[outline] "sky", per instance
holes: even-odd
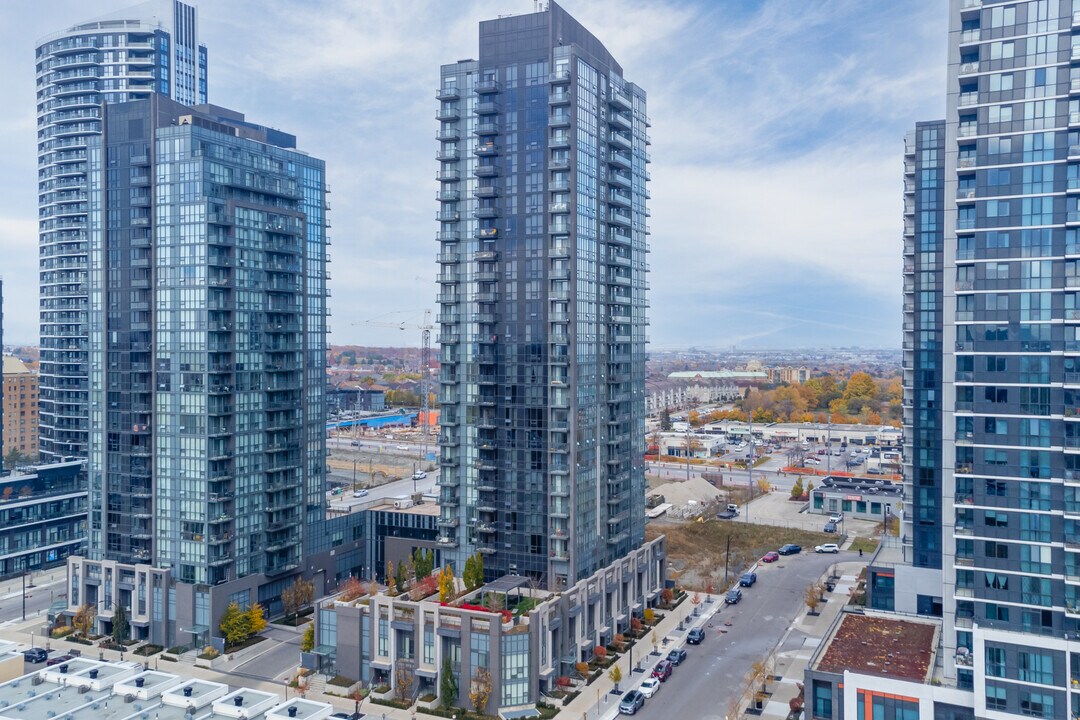
[[[650,339],[652,348],[900,347],[903,136],[916,122],[944,116],[948,3],[937,0],[882,2],[845,0],[563,0],[560,4],[595,34],[648,96],[652,146],[650,293]],[[440,64],[477,56],[478,22],[502,15],[532,13],[534,0],[193,0],[199,7],[200,40],[209,47],[209,102],[244,112],[250,120],[297,134],[299,148],[326,160],[331,201],[331,344],[420,345],[420,331],[389,329],[376,323],[421,324],[425,307],[437,314],[435,110]],[[34,49],[37,39],[75,23],[134,4],[124,0],[4,0],[0,7],[0,274],[4,280],[4,342],[36,344],[38,307]]]

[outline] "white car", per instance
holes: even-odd
[[[398,445],[397,444],[396,449],[400,451],[406,451],[410,448],[406,445]]]
[[[361,489],[353,492],[353,497],[358,498],[362,497],[366,497],[369,493],[369,489]]]
[[[638,690],[647,698],[652,698],[659,689],[661,685],[661,681],[657,678],[653,677],[649,677],[643,681]]]
[[[842,522],[844,518],[842,514],[833,514],[829,517],[829,521],[834,523],[838,523]]]
[[[834,554],[839,552],[839,548],[837,544],[830,543],[816,546],[814,551],[817,553],[832,553]]]
[[[412,474],[412,479],[416,480],[425,479],[427,476],[427,472],[419,470]]]

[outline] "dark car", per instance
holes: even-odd
[[[670,651],[666,659],[674,666],[680,665],[687,657],[687,652],[679,647]]]
[[[800,553],[802,549],[801,546],[794,544],[786,544],[777,550],[778,554],[781,555],[791,555]]]
[[[46,661],[48,657],[48,651],[43,648],[33,647],[23,651],[24,658],[27,662],[34,663],[40,663]]]
[[[742,587],[749,587],[753,586],[756,582],[757,576],[755,572],[747,572],[740,577],[739,584]]]
[[[624,695],[619,705],[619,713],[622,714],[634,715],[644,704],[645,699],[643,694],[636,690],[632,690]]]
[[[824,527],[824,532],[829,533],[837,533],[837,526],[835,522],[829,521]]]
[[[47,666],[52,666],[67,662],[73,659],[73,656],[69,654],[65,654],[51,658],[49,658],[46,663]]]
[[[671,676],[673,668],[672,663],[666,660],[661,660],[654,669],[651,676],[656,678],[663,682],[667,680]]]
[[[701,643],[705,637],[705,633],[703,629],[699,628],[692,628],[687,635],[687,643],[696,645]]]
[[[737,588],[733,588],[727,592],[725,599],[725,604],[737,604],[742,598],[742,593],[741,589]]]

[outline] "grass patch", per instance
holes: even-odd
[[[342,675],[336,675],[335,677],[328,681],[328,684],[341,687],[349,687],[355,683],[352,679]]]
[[[862,551],[867,554],[871,554],[876,551],[879,543],[878,540],[864,537],[856,537],[851,546],[850,551],[855,552]]]
[[[144,644],[136,649],[133,654],[148,657],[157,654],[163,650],[163,646],[152,644]]]
[[[714,587],[723,587],[723,572],[727,542],[730,537],[731,546],[729,581],[737,577],[767,552],[775,550],[784,544],[794,543],[810,549],[819,544],[836,541],[832,534],[744,522],[721,521],[710,519],[699,523],[673,524],[647,524],[645,530],[646,540],[651,540],[661,535],[666,535],[668,561],[685,569],[683,575],[714,579]],[[679,583],[693,590],[704,590],[704,586],[695,588],[694,583]],[[792,558],[781,558],[782,563]]]
[[[371,698],[369,702],[383,706],[394,707],[400,709],[407,710],[412,706],[412,702],[409,700],[403,700],[394,698],[392,699],[387,699]]]

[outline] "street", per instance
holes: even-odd
[[[698,720],[721,720],[726,717],[729,703],[746,689],[745,678],[753,662],[765,659],[779,643],[802,608],[807,587],[818,580],[832,564],[857,557],[852,553],[820,555],[804,551],[801,555],[785,557],[771,565],[762,564],[757,568],[758,580],[754,586],[743,590],[744,598],[738,605],[721,607],[706,624],[706,638],[701,645],[686,645],[684,632],[661,650],[664,655],[673,647],[682,647],[688,651],[688,657],[637,714],[644,719],[691,718]],[[634,674],[634,688],[647,675]],[[844,602],[847,598],[831,597],[829,602]],[[617,700],[610,695],[610,706],[617,709]],[[659,658],[650,658],[649,669]]]
[[[45,623],[47,611],[53,601],[66,598],[66,568],[60,567],[33,574],[27,578],[26,597],[26,616],[28,620],[40,615],[42,627]],[[0,624],[15,621],[21,622],[23,609],[22,598],[22,580],[18,576],[4,580],[0,585]],[[32,582],[33,586],[28,585]]]

